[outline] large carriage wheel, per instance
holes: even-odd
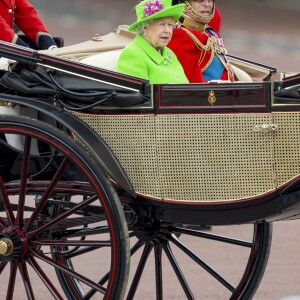
[[[0,257],[1,299],[121,299],[125,292],[128,277],[129,251],[127,225],[119,199],[102,169],[83,148],[66,134],[42,122],[22,117],[0,116]],[[7,142],[15,138],[17,146]]]
[[[213,226],[211,230],[205,228],[189,229],[185,226],[148,220],[142,227],[140,222],[138,227],[134,228],[130,234],[131,238],[131,271],[127,293],[127,300],[136,299],[199,299],[204,300],[219,299],[242,299],[247,300],[252,298],[260,282],[266,267],[270,250],[272,231],[272,224],[264,223],[224,226]]]

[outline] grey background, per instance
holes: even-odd
[[[299,36],[300,14],[300,0],[217,0],[216,2],[223,15],[222,34],[229,53],[235,55],[247,58],[269,66],[276,67],[279,71],[296,72],[300,70],[300,40]],[[64,37],[66,45],[77,43],[90,39],[95,33],[104,34],[114,30],[119,24],[131,24],[135,19],[134,7],[138,1],[130,0],[113,1],[97,0],[31,0],[44,19],[51,33]]]

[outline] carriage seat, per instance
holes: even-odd
[[[79,61],[85,64],[91,65],[113,71],[116,71],[117,62],[123,48],[132,41],[135,35],[134,33],[128,31],[128,26],[124,25],[120,25],[117,30],[103,36],[96,34],[91,40],[78,44],[55,49],[39,51],[39,52],[52,55]],[[235,57],[230,56],[229,59],[236,75],[237,79],[242,82],[253,82],[262,81],[270,75],[270,70],[261,66],[258,66],[247,61],[243,61]]]
[[[109,70],[114,71],[116,71],[117,67],[117,63],[120,55],[122,51],[122,49],[118,49],[118,50],[103,52],[90,56],[81,60],[82,63],[90,65]],[[232,64],[232,68],[239,82],[253,82],[252,78],[244,71],[238,67],[233,65]]]
[[[232,64],[231,63],[231,68],[233,69],[235,76],[236,77],[238,81],[242,82],[246,82],[250,83],[254,81],[253,80],[250,75],[240,68]]]
[[[90,56],[81,60],[82,63],[94,66],[112,71],[116,71],[117,67],[117,63],[120,55],[122,51],[122,49],[117,49],[119,50],[115,50],[103,52]]]

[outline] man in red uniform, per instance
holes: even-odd
[[[213,17],[209,23],[208,22],[208,26],[212,27],[218,34],[220,37],[222,21],[222,17],[220,11],[216,5],[215,6],[215,12]]]
[[[39,16],[35,8],[30,4],[28,0],[0,0],[0,40],[12,43],[23,46],[28,47],[28,45],[15,33],[13,29],[16,24],[18,27],[31,42],[39,49],[50,49],[56,47],[56,44],[52,37],[49,33],[44,23]]]
[[[186,6],[182,16],[179,20],[177,27],[173,32],[173,36],[168,47],[174,51],[183,68],[190,83],[213,81],[211,80],[225,80],[234,81],[234,74],[226,56],[227,52],[222,39],[214,28],[208,26],[209,22],[213,19],[215,12],[215,5],[214,0],[173,0],[173,5],[184,2]]]

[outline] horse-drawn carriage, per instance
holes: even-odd
[[[42,293],[46,299],[149,299],[170,299],[164,292],[164,277],[171,277],[178,299],[249,299],[253,296],[265,270],[271,243],[271,230],[273,221],[298,219],[300,214],[299,182],[300,166],[300,96],[296,86],[300,84],[300,74],[277,74],[276,69],[234,57],[230,60],[246,77],[234,83],[220,82],[202,84],[150,85],[147,81],[117,73],[113,69],[117,53],[132,37],[120,27],[116,32],[79,45],[66,47],[49,52],[39,52],[4,43],[0,43],[0,56],[13,60],[9,70],[1,79],[0,154],[0,258],[1,298],[14,299],[37,299],[37,293]],[[231,226],[233,235],[225,236],[218,232],[219,225]],[[153,272],[153,282],[142,283],[144,272]],[[219,267],[221,252],[226,254],[226,268]],[[214,294],[205,295],[207,286],[213,286]],[[197,226],[214,226],[210,233]],[[137,267],[129,269],[132,260],[137,260]],[[145,289],[138,297],[140,285]]]

